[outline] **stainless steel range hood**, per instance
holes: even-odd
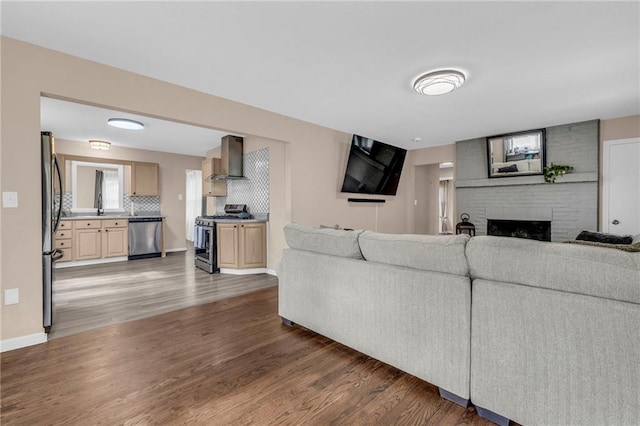
[[[238,136],[230,135],[225,135],[221,141],[221,155],[220,168],[213,171],[213,174],[207,177],[207,180],[213,181],[246,179],[243,174],[243,138]]]

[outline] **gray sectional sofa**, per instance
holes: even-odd
[[[476,404],[479,414],[499,424],[508,424],[509,418],[521,424],[640,425],[640,254],[604,248],[497,237],[402,235],[314,228],[291,223],[284,228],[289,249],[284,251],[279,271],[279,313],[285,323],[301,325],[440,387],[441,395],[461,405]]]

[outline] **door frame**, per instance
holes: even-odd
[[[603,141],[602,150],[602,211],[600,229],[603,232],[608,232],[609,228],[608,226],[610,217],[609,214],[609,201],[610,193],[608,175],[609,177],[609,171],[610,150],[612,146],[628,144],[640,144],[640,137],[635,137],[631,138],[608,140]]]

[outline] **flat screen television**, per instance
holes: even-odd
[[[398,185],[407,151],[369,138],[354,134],[353,137],[341,192],[348,193],[372,194],[379,195],[396,195]]]

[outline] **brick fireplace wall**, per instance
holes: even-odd
[[[575,167],[571,173],[561,177],[553,184],[544,182],[543,176],[529,176],[494,178],[488,179],[486,137],[456,142],[457,171],[456,182],[457,210],[459,214],[465,212],[472,216],[470,220],[476,227],[477,235],[486,235],[487,219],[518,220],[551,220],[551,241],[560,241],[573,239],[583,230],[596,230],[598,221],[598,160],[599,120],[583,122],[550,127],[546,129],[546,145],[547,163],[564,164]],[[513,129],[516,131],[529,129]]]

